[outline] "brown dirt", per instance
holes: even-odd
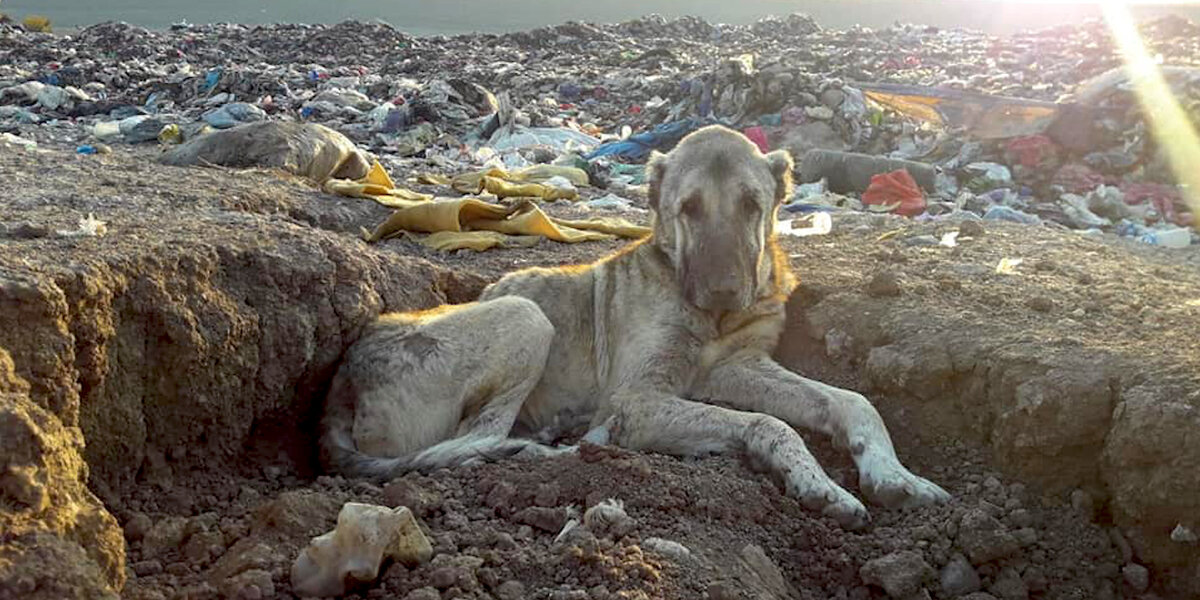
[[[504,598],[519,583],[527,598],[883,598],[883,589],[863,583],[862,565],[898,551],[915,550],[936,574],[960,552],[976,555],[981,587],[999,598],[1139,598],[1120,570],[1130,563],[1150,563],[1155,593],[1180,599],[1196,593],[1196,548],[1164,538],[1178,521],[1196,529],[1200,444],[1194,335],[1200,316],[1200,258],[1195,251],[1167,251],[1044,229],[988,224],[986,234],[951,248],[909,246],[902,240],[953,226],[907,224],[885,217],[835,218],[835,235],[784,242],[801,279],[780,359],[807,374],[869,393],[880,404],[905,462],[947,487],[956,499],[947,506],[904,512],[875,509],[872,529],[850,534],[803,510],[764,475],[732,456],[691,461],[601,449],[536,464],[507,462],[405,477],[385,487],[317,475],[313,466],[313,416],[336,359],[376,313],[469,299],[488,281],[516,267],[590,260],[620,244],[542,245],[533,249],[435,255],[403,239],[368,247],[354,236],[387,215],[369,202],[330,197],[265,173],[147,167],[140,154],[84,157],[57,151],[37,156],[0,150],[0,247],[0,342],[28,387],[1,384],[0,425],[20,414],[45,413],[39,431],[56,445],[80,430],[87,446],[50,467],[52,492],[41,506],[13,486],[0,485],[0,517],[33,525],[0,536],[0,597],[96,597],[110,565],[125,571],[125,598],[290,597],[286,568],[310,537],[329,530],[343,501],[407,504],[417,512],[437,551],[432,563],[412,570],[390,565],[380,585],[350,597]],[[619,539],[581,533],[557,545],[553,537],[569,506],[580,511],[610,496],[623,501],[637,528]],[[123,528],[127,547],[104,549],[72,535],[70,503],[94,507],[80,484],[85,480]],[[807,436],[826,467],[852,491],[857,481],[850,461],[817,436]],[[89,211],[109,224],[104,238],[64,238],[45,233],[72,227]],[[694,559],[669,559],[643,547],[652,535],[683,543]],[[44,460],[1,445],[4,465],[43,464]],[[934,575],[912,575],[935,598],[949,598]],[[64,566],[35,572],[12,567],[8,557]],[[1014,276],[993,273],[1001,257],[1025,258]],[[867,284],[881,271],[894,275],[893,296]],[[103,521],[91,530],[112,537],[117,525]],[[91,476],[68,467],[85,458]]]

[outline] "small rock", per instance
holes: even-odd
[[[1050,312],[1054,310],[1055,304],[1051,298],[1044,296],[1035,296],[1028,299],[1026,303],[1029,308],[1039,312]]]
[[[1027,600],[1029,596],[1028,590],[1024,582],[1017,571],[1013,567],[1008,567],[1001,570],[989,590],[991,594],[1002,600]]]
[[[504,481],[500,481],[493,486],[485,499],[485,504],[489,507],[494,509],[498,512],[503,514],[511,510],[511,503],[515,493],[515,488],[511,483]]]
[[[982,584],[978,574],[966,557],[961,554],[956,554],[946,566],[942,569],[939,577],[941,588],[945,595],[954,597],[982,590]]]
[[[650,537],[642,541],[642,547],[677,562],[682,562],[691,558],[691,552],[687,547],[680,543],[655,537]]]
[[[151,521],[150,517],[143,513],[136,513],[126,524],[124,528],[124,534],[127,539],[131,541],[138,541],[143,539],[153,526],[153,522]]]
[[[1129,563],[1133,561],[1133,553],[1132,548],[1120,530],[1116,528],[1110,528],[1108,532],[1110,540],[1121,555],[1122,559],[1122,563]]]
[[[1076,489],[1071,494],[1070,499],[1071,505],[1080,515],[1089,520],[1092,520],[1095,510],[1095,504],[1091,494],[1082,489]]]
[[[1134,591],[1140,594],[1145,592],[1149,589],[1150,579],[1150,575],[1148,569],[1141,565],[1134,563],[1129,563],[1122,568],[1122,574],[1125,581]]]
[[[183,553],[186,558],[192,562],[204,564],[214,555],[223,552],[225,545],[223,535],[218,531],[203,531],[192,535],[184,547]]]
[[[427,586],[410,591],[407,595],[404,596],[404,600],[441,600],[441,595],[436,589]],[[508,600],[498,594],[497,594],[502,600]]]
[[[960,237],[980,237],[986,234],[986,230],[983,224],[978,221],[965,221],[960,224],[958,229]]]
[[[560,508],[529,507],[514,514],[512,518],[515,522],[531,526],[546,532],[558,534],[567,520],[567,514],[565,510]]]
[[[866,287],[866,291],[869,296],[876,297],[893,297],[901,295],[902,291],[898,275],[894,272],[886,271],[877,273],[871,278]]]
[[[166,565],[165,570],[168,574],[182,577],[183,576],[190,575],[192,571],[191,567],[187,563],[181,562],[175,562]]]
[[[1039,536],[1036,530],[1032,528],[1026,527],[1013,532],[1013,536],[1021,547],[1027,547],[1032,545],[1037,542]]]
[[[524,586],[521,582],[514,580],[509,580],[499,585],[493,592],[499,600],[523,600],[525,596]]]
[[[1009,515],[1009,521],[1014,527],[1021,528],[1025,528],[1033,526],[1035,522],[1032,513],[1025,509],[1015,509]]]
[[[977,508],[969,511],[964,515],[958,531],[957,542],[965,552],[972,564],[977,565],[1013,555],[1021,549],[1018,542],[1004,527],[999,521],[982,509]]]
[[[460,569],[453,567],[442,567],[433,571],[430,575],[430,583],[436,588],[444,590],[456,585],[461,575]]]
[[[385,507],[394,508],[402,506],[409,508],[415,514],[419,516],[425,516],[442,502],[438,494],[403,479],[396,479],[384,486],[382,493]]]
[[[739,592],[737,587],[729,582],[723,581],[712,583],[708,588],[707,593],[708,600],[743,600],[743,595]]]
[[[142,549],[143,557],[148,559],[160,557],[171,551],[179,548],[183,543],[185,539],[187,520],[180,517],[167,517],[154,525],[145,535],[142,541]]]
[[[132,567],[133,571],[140,577],[154,576],[160,574],[164,571],[163,564],[158,560],[145,560],[133,564]]]
[[[985,592],[976,592],[971,594],[966,595],[959,598],[956,600],[997,600],[995,596]]]
[[[860,569],[859,574],[865,584],[882,587],[891,598],[905,598],[918,592],[922,587],[923,582],[933,574],[932,569],[918,552],[908,550],[895,552],[866,562]]]
[[[554,507],[558,505],[560,491],[556,483],[546,483],[539,486],[534,498],[534,505],[542,507]]]

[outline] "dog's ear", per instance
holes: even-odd
[[[768,165],[776,183],[775,198],[776,203],[781,203],[791,195],[792,185],[792,173],[794,166],[793,158],[787,150],[777,150],[766,154]]]
[[[651,208],[657,212],[659,208],[660,194],[661,185],[665,172],[667,164],[667,156],[656,150],[652,150],[646,165],[646,178],[648,182],[648,201]]]

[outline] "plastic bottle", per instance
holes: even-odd
[[[93,155],[99,153],[98,149],[94,146],[90,145],[81,145],[76,148],[76,153],[84,155]]]
[[[1173,228],[1171,229],[1151,230],[1142,235],[1139,239],[1142,243],[1157,245],[1172,248],[1182,248],[1191,245],[1191,231],[1185,228]]]

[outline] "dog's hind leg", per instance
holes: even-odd
[[[861,490],[872,502],[889,507],[907,507],[943,502],[951,497],[941,487],[910,472],[898,459],[884,422],[872,404],[861,394],[802,377],[765,356],[750,356],[718,365],[711,370],[707,378],[695,391],[696,395],[743,409],[774,415],[794,426],[818,431],[831,435],[837,443],[849,450],[859,471]]]
[[[408,470],[425,470],[466,463],[475,459],[515,454],[536,442],[507,438],[523,403],[541,378],[554,335],[554,328],[535,303],[523,298],[503,297],[468,305],[448,307],[432,313],[385,314],[348,350],[327,399],[322,448],[327,467],[347,475],[389,477]]]
[[[682,456],[742,450],[762,462],[783,479],[788,494],[798,498],[806,507],[832,517],[847,529],[857,529],[869,522],[869,514],[861,502],[829,478],[793,427],[770,415],[739,411],[682,399],[674,396],[646,391],[619,394],[613,398],[614,417],[611,432],[616,445],[635,450],[647,450]]]

